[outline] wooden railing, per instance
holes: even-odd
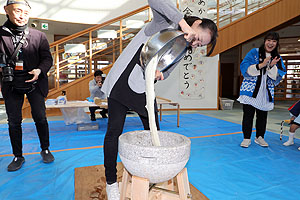
[[[126,26],[126,22],[132,19],[136,20],[137,19],[146,23],[151,20],[151,14],[149,6],[145,6],[136,10],[87,29],[61,39],[50,44],[51,51],[55,62],[48,74],[49,76],[49,83],[50,89],[55,90],[59,89],[63,84],[68,83],[92,73],[96,69],[101,69],[107,72],[122,52],[122,51],[135,35],[138,32],[139,28],[131,28]],[[208,17],[214,20],[220,29],[224,26],[238,19],[245,17],[251,13],[277,0],[261,0],[253,1],[247,0],[225,1],[217,0],[216,5],[214,6],[210,6],[208,10]],[[81,44],[86,48],[82,51],[70,53],[66,53],[65,45],[70,44]],[[104,30],[116,31],[115,32],[117,36],[113,39],[98,37],[98,31],[102,31]],[[180,0],[176,0],[178,6]]]
[[[208,17],[216,22],[218,27],[221,28],[231,23],[232,22],[247,16],[252,13],[276,1],[277,0],[237,0],[223,1],[217,0],[215,5],[211,6],[211,4],[208,9]]]
[[[136,10],[116,18],[90,28],[56,41],[50,44],[50,48],[54,59],[54,64],[48,73],[49,77],[49,83],[50,89],[59,89],[62,85],[92,73],[96,69],[103,68],[103,66],[112,66],[112,65],[125,47],[135,35],[138,32],[139,28],[134,28],[126,27],[125,21],[138,18],[138,20],[147,23],[150,19],[150,10],[149,6],[145,6]],[[65,45],[69,44],[80,44],[84,46],[84,50],[75,51],[70,53],[66,53]],[[98,38],[98,31],[100,30],[112,31],[116,34],[111,38]]]

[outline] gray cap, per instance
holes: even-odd
[[[30,8],[31,8],[27,0],[7,0],[7,2],[6,6],[12,4],[22,4],[26,5]]]

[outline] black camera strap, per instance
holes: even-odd
[[[29,31],[27,27],[24,31],[24,34],[22,38],[19,42],[14,51],[10,59],[11,60],[13,61],[16,57],[19,52],[19,51],[22,47],[23,45],[26,41],[27,35],[28,37]]]
[[[19,42],[14,50],[14,51],[10,58],[8,58],[8,63],[12,63],[15,59],[18,54],[20,49],[21,49],[23,45],[26,41],[27,36],[29,35],[29,31],[27,27],[24,31],[24,34],[22,38]],[[2,37],[1,38],[2,40],[5,48],[7,52],[9,52],[6,44]]]

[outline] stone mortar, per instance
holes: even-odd
[[[164,131],[158,131],[161,146],[153,146],[152,143],[150,131],[146,130],[142,130],[140,131],[135,131],[129,132],[122,134],[119,138],[119,155],[122,162],[124,166],[130,174],[141,177],[149,179],[150,183],[158,183],[167,181],[171,179],[177,175],[185,166],[189,159],[191,143],[190,139],[185,136],[176,133]]]

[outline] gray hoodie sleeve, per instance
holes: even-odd
[[[93,99],[95,97],[97,97],[101,99],[105,99],[106,98],[106,94],[105,96],[104,92],[101,91],[101,87],[99,87],[96,83],[94,79],[90,81],[89,84],[90,97]]]
[[[173,24],[179,25],[177,24],[182,20],[184,16],[176,7],[170,0],[148,0],[149,6],[151,7],[153,14],[153,18],[152,22],[149,23],[145,29],[145,31],[146,35],[150,36],[159,31],[168,27]]]
[[[89,83],[89,90],[91,95],[95,94],[96,92],[99,88],[99,85],[98,87],[94,80],[91,80]]]

